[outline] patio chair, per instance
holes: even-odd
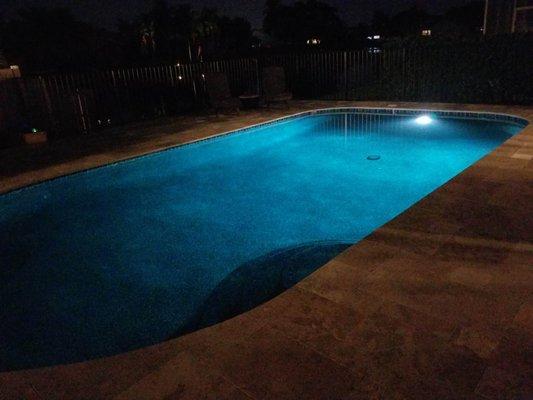
[[[292,99],[292,93],[286,89],[285,73],[283,67],[273,67],[267,67],[263,69],[263,94],[265,103],[269,107],[271,103],[278,102],[284,102],[288,107],[288,101]]]
[[[208,95],[209,101],[216,112],[218,114],[220,110],[233,110],[239,113],[240,107],[240,101],[238,98],[232,97],[227,77],[224,73],[215,72],[204,73],[207,93]]]

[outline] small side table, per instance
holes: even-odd
[[[260,95],[256,94],[244,94],[240,96],[239,97],[239,98],[242,103],[244,109],[251,109],[258,108],[259,106],[260,99]]]

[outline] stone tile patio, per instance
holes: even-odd
[[[222,323],[158,345],[107,358],[77,364],[0,374],[0,399],[388,399],[533,399],[533,125],[529,127],[442,187],[278,297],[253,310]],[[182,117],[157,126],[133,126],[124,134],[91,137],[60,143],[36,150],[0,151],[0,193],[60,175],[149,152],[311,108],[339,106],[384,106],[388,103],[294,102],[289,109],[246,112],[239,116],[211,118]],[[396,103],[400,107],[470,110],[510,113],[533,121],[533,108],[500,106]]]

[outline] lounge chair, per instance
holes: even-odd
[[[232,97],[227,77],[224,73],[215,72],[204,73],[207,93],[210,103],[217,113],[221,110],[233,110],[239,112],[241,104],[239,98]]]
[[[292,99],[292,93],[287,90],[286,85],[284,68],[280,67],[267,67],[263,69],[263,94],[265,102],[269,107],[271,103],[278,102],[284,102],[288,106],[288,101]]]

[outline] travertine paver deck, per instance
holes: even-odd
[[[533,128],[532,124],[463,173],[281,295],[258,308],[220,324],[161,344],[108,358],[71,365],[0,374],[0,399],[13,399],[423,399],[533,399]],[[2,191],[51,177],[146,152],[305,109],[338,105],[383,106],[387,103],[294,102],[289,110],[261,111],[200,123],[188,117],[162,127],[145,129],[150,135],[95,138],[77,147],[77,156],[71,159],[67,145],[42,151],[29,160],[23,150],[0,181]],[[397,103],[401,107],[490,111],[511,113],[533,121],[533,108],[518,107]]]

